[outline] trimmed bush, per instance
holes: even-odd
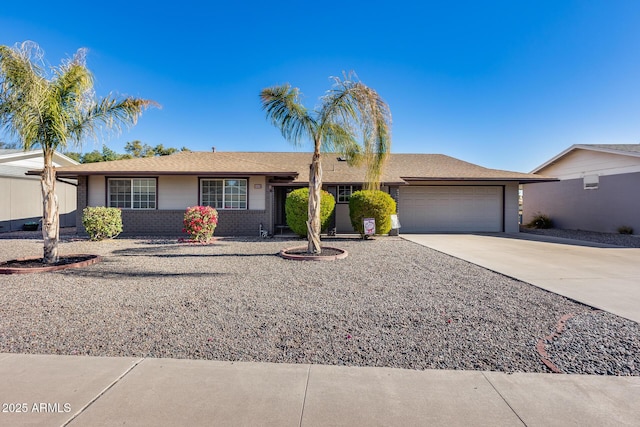
[[[100,207],[87,207],[83,209],[82,223],[91,240],[96,241],[113,238],[120,234],[123,229],[121,211],[119,208]]]
[[[537,213],[526,226],[530,228],[543,229],[548,229],[553,227],[553,222],[548,216],[541,213]]]
[[[286,221],[289,228],[295,233],[301,237],[307,237],[308,204],[309,198],[309,188],[301,188],[293,191],[288,194],[285,203]],[[321,190],[321,216],[320,220],[321,224],[321,231],[326,230],[330,223],[335,206],[335,199],[331,193]]]
[[[378,190],[362,190],[353,193],[349,200],[349,214],[353,228],[364,237],[364,231],[363,218],[375,218],[376,234],[388,234],[391,229],[391,215],[396,214],[396,202],[388,193]]]
[[[619,234],[625,234],[629,235],[633,234],[633,228],[629,226],[623,226],[625,225],[618,227],[617,231],[618,231]]]
[[[195,206],[187,208],[187,209],[184,215],[183,226],[184,224],[183,232],[186,232],[189,236],[190,240],[203,243],[207,242],[212,239],[214,231],[218,223],[218,214],[216,209],[208,206]]]

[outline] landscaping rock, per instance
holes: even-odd
[[[391,367],[415,369],[463,369],[511,372],[550,372],[535,349],[538,340],[553,333],[561,316],[573,313],[563,333],[545,347],[550,358],[564,372],[615,375],[640,375],[638,324],[599,311],[529,285],[394,236],[365,241],[354,239],[323,239],[323,244],[348,250],[350,257],[334,262],[293,262],[277,256],[281,249],[304,244],[299,240],[221,238],[209,245],[192,245],[172,239],[121,239],[99,242],[69,239],[60,244],[60,253],[95,253],[103,256],[103,262],[88,267],[57,272],[2,277],[0,284],[0,352],[105,356],[162,357],[243,361]],[[0,260],[38,255],[42,249],[41,241],[25,239],[0,240]]]

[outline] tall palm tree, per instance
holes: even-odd
[[[35,42],[25,42],[12,47],[0,45],[0,126],[9,134],[16,137],[25,151],[38,146],[42,148],[44,157],[44,167],[41,177],[43,205],[42,231],[44,243],[43,262],[50,264],[58,261],[59,220],[58,201],[55,193],[56,173],[53,164],[53,155],[56,150],[66,148],[69,141],[79,144],[85,136],[95,136],[98,131],[105,129],[121,129],[122,125],[134,125],[142,111],[152,105],[157,105],[153,101],[128,97],[117,99],[111,95],[102,99],[97,99],[93,90],[93,76],[86,66],[85,58],[86,49],[79,49],[75,55],[50,71],[45,67],[42,51]]]
[[[309,112],[301,103],[299,89],[286,84],[263,89],[260,94],[262,106],[271,122],[281,130],[283,137],[297,146],[303,136],[312,140],[314,148],[310,169],[309,181],[308,230],[308,253],[320,253],[320,202],[322,182],[321,150],[344,153],[351,165],[364,162],[366,166],[365,189],[379,189],[382,170],[391,145],[391,114],[388,106],[375,91],[354,78],[351,74],[342,79],[334,77],[334,85],[321,99],[321,105],[317,110]],[[358,142],[358,136],[362,137],[362,142]]]

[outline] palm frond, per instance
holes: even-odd
[[[144,110],[150,107],[161,107],[155,101],[129,97],[122,99],[117,99],[113,96],[109,96],[93,103],[85,110],[70,110],[74,113],[70,116],[68,128],[69,132],[69,137],[78,142],[82,141],[85,137],[96,137],[101,131],[112,130],[120,132],[126,127],[130,127],[136,124],[138,119]]]
[[[336,123],[326,123],[323,129],[322,150],[326,152],[333,152],[338,153],[345,157],[349,165],[358,165],[362,159],[362,150],[354,135],[355,135],[353,129],[342,124]]]
[[[350,80],[356,75],[352,73],[342,79],[334,77],[334,85],[323,98],[323,105],[320,115],[321,128],[329,128],[330,124],[338,123],[343,127],[359,133],[362,140],[361,145],[351,161],[355,163],[365,163],[367,168],[365,179],[365,187],[369,189],[379,188],[380,181],[387,156],[390,151],[391,137],[390,131],[391,125],[391,114],[388,106],[376,91],[358,81]],[[343,150],[338,147],[338,151],[348,152],[353,149],[353,141],[348,141]]]
[[[0,46],[0,124],[7,133],[20,139],[25,150],[29,149],[36,144],[38,135],[37,128],[42,119],[42,98],[46,92],[47,84],[46,79],[42,77],[41,57],[42,53],[35,43],[25,42],[13,48],[6,46]]]
[[[304,137],[314,139],[316,132],[317,125],[315,120],[310,115],[305,107],[301,104],[299,90],[287,84],[283,85],[275,86],[263,89],[260,94],[260,97],[263,109],[273,125],[279,128],[284,138],[295,145],[300,145],[300,140]]]

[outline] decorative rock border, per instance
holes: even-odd
[[[82,254],[69,254],[62,257],[78,258],[83,257],[87,257],[87,259],[79,262],[55,265],[44,265],[41,267],[2,267],[0,264],[0,274],[23,274],[56,271],[71,268],[78,268],[83,267],[97,263],[101,261],[102,257],[98,255]],[[16,261],[41,260],[41,257],[31,257],[29,258],[22,258],[8,261],[6,262]]]
[[[321,249],[328,249],[339,252],[338,254],[330,255],[314,255],[302,254],[288,253],[291,252],[298,252],[302,250],[306,250],[306,246],[301,246],[297,247],[293,247],[280,250],[280,256],[285,259],[303,261],[332,261],[345,258],[348,256],[348,252],[345,250],[333,247],[324,247]]]
[[[550,334],[544,337],[539,339],[536,346],[536,349],[540,357],[542,362],[550,369],[552,373],[563,373],[551,360],[546,350],[546,343],[552,343],[555,337],[557,337],[561,335],[565,327],[566,322],[577,315],[573,313],[564,315],[560,318],[556,326],[556,330]]]

